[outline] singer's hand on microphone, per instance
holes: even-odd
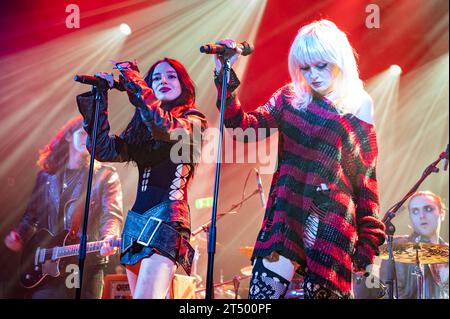
[[[120,62],[112,60],[114,61],[111,61],[114,66],[114,68],[119,70],[121,74],[120,80],[125,86],[128,92],[134,94],[139,92],[140,90],[148,88],[148,86],[144,79],[141,75],[136,61],[133,62],[127,61]]]
[[[109,88],[113,88],[114,84],[114,77],[112,73],[100,72],[96,73],[95,72],[95,77],[103,79],[107,81],[109,86]]]
[[[114,66],[113,69],[117,69],[119,70],[126,69],[130,69],[135,71],[140,72],[138,65],[136,60],[132,61],[121,61],[111,60],[111,62],[113,65]]]
[[[235,50],[236,53],[230,58],[230,66],[232,67],[239,57],[242,52],[242,50],[238,45],[237,47],[236,41],[235,41],[231,39],[224,39],[217,42],[216,43],[216,44],[220,44],[225,46],[231,49]],[[222,62],[223,56],[219,56],[215,54],[213,57],[215,62],[215,68],[217,72],[220,72],[222,68]]]
[[[154,99],[154,93],[152,89],[148,86],[144,79],[139,72],[136,62],[125,61],[123,62],[112,61],[113,65],[121,72],[120,80],[124,85],[127,91],[129,98],[130,102],[135,106],[139,108],[145,108],[147,104],[151,102],[150,100]]]

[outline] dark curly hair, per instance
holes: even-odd
[[[56,134],[43,148],[39,150],[39,158],[37,162],[38,167],[43,170],[51,174],[53,174],[63,169],[68,161],[69,157],[69,142],[65,140],[68,134],[72,134],[79,129],[82,128],[83,119],[82,116],[76,116],[70,120],[60,128]]]

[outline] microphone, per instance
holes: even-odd
[[[449,144],[447,144],[447,147],[445,152],[444,163],[444,168],[443,168],[445,172],[448,168],[449,160]]]
[[[258,190],[260,197],[261,205],[264,209],[265,207],[265,198],[263,189],[262,184],[261,178],[260,177],[259,170],[255,168],[254,168],[256,175],[256,180],[258,188]]]
[[[232,54],[236,53],[236,49],[231,49],[224,45],[220,44],[206,44],[200,47],[200,51],[201,53],[210,54],[214,54],[223,55],[227,53]],[[238,44],[237,45],[242,51],[241,55],[245,56],[250,54],[254,51],[254,47],[250,44],[245,41]]]
[[[95,76],[87,75],[74,75],[74,80],[81,83],[99,87],[102,88],[107,88],[111,89],[113,88],[118,90],[121,91],[126,91],[124,85],[120,82],[114,79],[114,83],[112,88],[109,85],[108,81],[104,79]]]

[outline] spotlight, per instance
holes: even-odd
[[[127,35],[131,34],[131,29],[129,25],[125,23],[122,23],[120,26],[120,32],[121,30],[122,34]]]
[[[396,65],[391,65],[389,70],[391,74],[391,75],[395,76],[399,76],[402,72],[402,70],[400,66]]]

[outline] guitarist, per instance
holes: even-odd
[[[28,206],[18,226],[7,235],[4,242],[10,250],[20,252],[38,229],[48,229],[52,234],[56,235],[65,231],[70,233],[65,245],[79,243],[78,236],[81,232],[89,163],[89,154],[86,148],[86,134],[82,128],[82,117],[75,117],[66,123],[40,152],[39,159],[37,163],[40,169]],[[108,261],[108,256],[116,252],[116,248],[111,247],[109,240],[116,239],[119,235],[123,224],[122,191],[118,174],[113,167],[100,164],[96,162],[95,166],[88,225],[88,242],[94,241],[105,240],[99,253],[94,253],[86,255],[82,294],[82,298],[101,298],[103,286],[103,273]],[[61,276],[55,277],[48,276],[38,285],[30,291],[30,298],[37,299],[74,298],[76,289],[70,289],[66,287],[66,270],[63,265],[60,269]],[[77,257],[70,257],[69,263],[78,264]],[[63,246],[62,242],[57,246]]]

